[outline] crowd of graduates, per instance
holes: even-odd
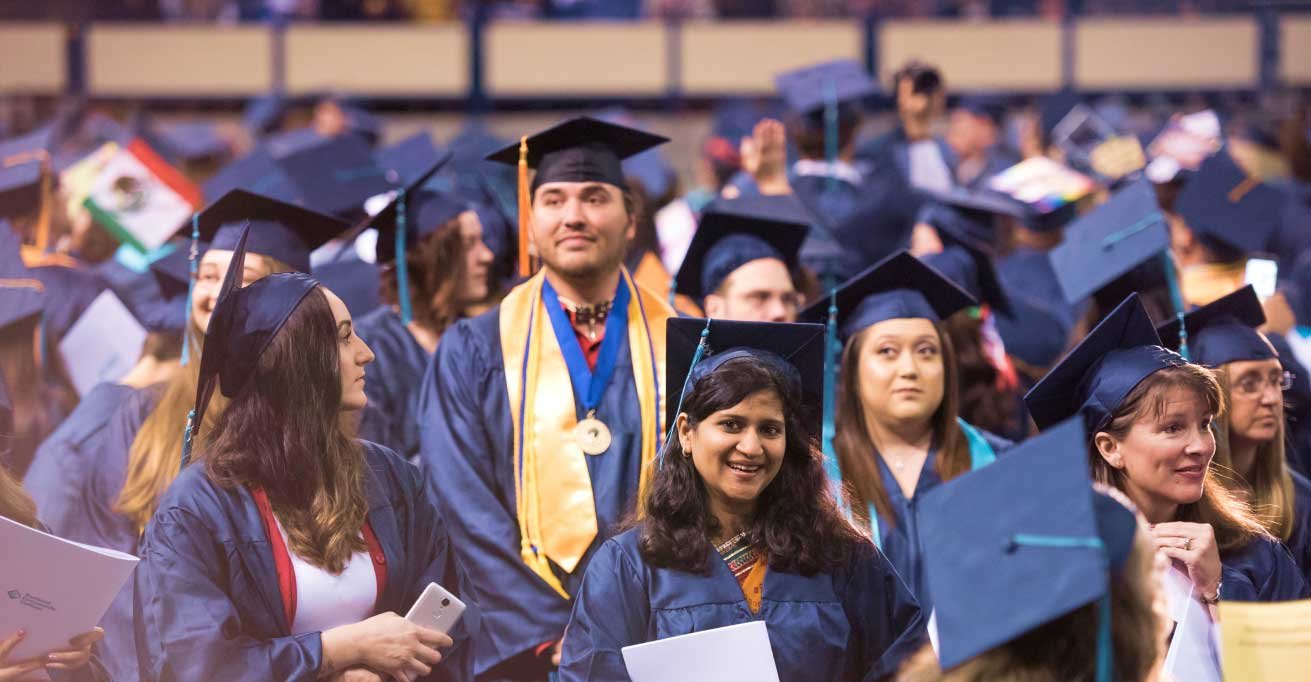
[[[0,632],[0,680],[627,680],[624,647],[763,620],[780,680],[1170,680],[1169,575],[1214,623],[1221,603],[1311,599],[1311,240],[1311,184],[1268,172],[1277,154],[1222,112],[1177,111],[1141,141],[1069,91],[1037,101],[1013,153],[998,145],[1004,108],[995,98],[962,99],[944,138],[947,76],[925,62],[908,63],[888,82],[898,125],[873,140],[859,137],[876,84],[857,62],[838,60],[779,74],[776,114],[749,101],[720,109],[697,170],[705,186],[684,194],[659,152],[665,139],[613,110],[501,139],[473,125],[443,149],[424,133],[386,144],[379,118],[342,95],[253,101],[243,121],[256,145],[236,159],[214,129],[71,110],[0,145],[0,515],[66,539],[137,555],[140,562],[95,629],[38,658],[9,658],[25,632]],[[134,366],[88,388],[73,379],[82,349],[61,342],[80,325],[94,325],[106,292],[121,301],[145,336]],[[468,605],[459,624],[442,633],[401,617],[432,582]]]

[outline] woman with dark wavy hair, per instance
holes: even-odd
[[[675,436],[668,441],[636,525],[602,545],[587,570],[564,640],[561,673],[563,681],[628,680],[620,649],[643,642],[757,620],[766,622],[780,680],[876,680],[894,671],[902,658],[923,642],[924,626],[920,610],[885,558],[842,515],[830,487],[816,443],[818,390],[804,390],[801,376],[822,379],[822,326],[713,321],[706,344],[722,350],[684,370],[705,320],[669,320],[670,386],[685,386],[680,408],[669,415]]]
[[[243,234],[218,297],[200,362],[199,387],[182,454],[182,470],[162,498],[141,540],[135,580],[136,645],[141,679],[237,679],[466,680],[464,626],[445,634],[399,618],[433,581],[458,592],[459,578],[443,527],[418,471],[388,449],[351,437],[348,414],[365,406],[365,368],[374,356],[353,330],[346,304],[304,273],[275,274],[239,289],[246,240]],[[229,402],[210,430],[201,429],[212,392],[217,386]],[[197,466],[187,466],[193,441],[196,445]]]

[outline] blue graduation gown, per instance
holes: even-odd
[[[535,647],[562,637],[572,604],[558,595],[522,561],[516,510],[512,424],[499,331],[498,307],[478,317],[459,321],[445,333],[424,378],[420,400],[421,461],[451,532],[452,540],[470,579],[470,592],[483,612],[482,630],[475,645],[475,670],[480,680],[545,678],[545,666],[534,657]],[[569,595],[576,594],[591,557],[621,519],[634,508],[639,487],[641,436],[639,405],[626,333],[622,338],[614,375],[604,392],[596,414],[611,428],[613,440],[608,452],[586,458],[600,532],[572,575],[556,571]],[[578,417],[584,416],[575,394]]]
[[[879,531],[881,549],[908,587],[922,609],[927,613],[932,609],[932,601],[929,592],[923,559],[923,549],[918,534],[918,503],[923,494],[943,483],[936,469],[937,446],[928,452],[913,494],[909,499],[905,496],[892,471],[877,453],[873,453],[879,468],[884,488],[896,518],[890,519],[880,514]],[[1011,446],[1010,442],[983,430],[978,430],[996,453],[1000,453]]]
[[[369,403],[361,412],[359,437],[379,443],[408,458],[417,457],[419,450],[419,431],[418,396],[424,373],[431,357],[404,325],[399,315],[389,307],[380,307],[356,320],[355,327],[357,334],[368,344],[376,359],[366,369],[365,393]]]
[[[910,176],[910,164],[909,151],[910,143],[902,126],[898,125],[895,129],[858,145],[854,155],[857,161],[872,166],[878,166],[890,163],[894,164],[901,176],[909,180]],[[942,137],[935,136],[933,139],[952,178],[955,179],[957,161],[955,153]]]
[[[61,265],[46,265],[30,269],[32,276],[43,284],[45,292],[43,316],[47,352],[57,352],[57,344],[94,300],[109,285],[91,269]]]
[[[70,525],[67,516],[72,508],[81,502],[84,477],[92,465],[91,460],[106,426],[123,401],[134,392],[133,388],[110,382],[104,382],[93,387],[64,421],[38,448],[23,481],[24,487],[37,505],[38,515],[48,528],[65,529]]]
[[[1221,595],[1224,600],[1273,602],[1305,599],[1311,596],[1311,590],[1288,549],[1279,541],[1268,538],[1260,538],[1238,549],[1221,553],[1222,571]]]
[[[133,522],[115,509],[126,478],[130,448],[141,425],[157,404],[162,388],[158,386],[131,390],[97,437],[98,445],[91,451],[77,491],[67,499],[59,500],[40,513],[52,519],[51,532],[68,539],[136,555],[138,536]],[[105,630],[105,638],[95,647],[100,659],[114,680],[137,680],[137,661],[132,644],[132,601],[133,585],[131,580],[121,588],[99,623]]]
[[[1292,533],[1286,543],[1299,569],[1309,585],[1311,585],[1311,480],[1294,471],[1289,471],[1293,481],[1294,499],[1294,513]]]
[[[142,680],[316,680],[323,659],[320,632],[292,635],[284,610],[273,553],[261,516],[251,494],[245,488],[225,489],[213,484],[202,465],[183,470],[164,496],[141,541],[141,561],[134,574],[136,646]],[[455,644],[427,680],[468,680],[469,633],[477,631],[477,609],[464,592],[443,521],[430,501],[418,470],[384,447],[361,440],[367,464],[365,490],[369,506],[368,519],[385,555],[388,574],[375,611],[405,613],[430,582],[438,582],[470,605],[462,621],[450,634]]]
[[[646,565],[638,549],[640,528],[634,528],[608,540],[594,558],[575,603],[562,653],[561,682],[611,682],[629,679],[620,650],[625,646],[762,619],[767,624],[772,651],[781,682],[878,680],[894,672],[906,655],[918,649],[926,639],[925,616],[885,558],[871,547],[846,568],[808,577],[769,569],[766,573],[759,613],[751,614],[739,583],[714,549],[707,547],[711,569],[708,576]]]

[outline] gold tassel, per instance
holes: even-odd
[[[50,154],[44,149],[36,149],[7,157],[0,163],[0,167],[9,167],[29,162],[36,161],[41,164],[41,205],[34,237],[34,246],[36,250],[42,253],[46,251],[49,245],[49,235],[52,204],[54,200],[53,191],[53,173]]]
[[[523,136],[520,143],[518,167],[517,192],[518,206],[519,237],[518,244],[519,251],[518,268],[520,277],[527,277],[533,274],[532,260],[529,251],[529,231],[531,223],[531,199],[528,178],[528,155],[527,136]]]

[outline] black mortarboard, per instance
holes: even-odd
[[[1185,221],[1190,229],[1204,239],[1209,238],[1229,249],[1244,255],[1267,251],[1273,233],[1278,227],[1284,203],[1278,190],[1249,176],[1233,159],[1225,148],[1203,161],[1197,172],[1185,185],[1175,203],[1175,210]]]
[[[361,211],[365,201],[371,197],[395,189],[396,183],[389,182],[383,169],[377,166],[366,143],[358,136],[343,135],[326,138],[282,158],[279,164],[304,197],[306,204],[333,215],[351,214]]]
[[[1186,327],[1190,360],[1204,366],[1215,367],[1236,361],[1263,360],[1277,358],[1278,354],[1267,338],[1256,330],[1267,322],[1264,310],[1253,286],[1248,285],[1183,316]],[[1179,320],[1175,318],[1159,326],[1158,331],[1166,346],[1177,350],[1179,342]]]
[[[1113,658],[1109,591],[1111,577],[1125,568],[1139,526],[1134,512],[1092,488],[1087,463],[1084,429],[1078,420],[1069,420],[1019,445],[991,465],[975,470],[924,493],[918,516],[928,586],[934,597],[940,666],[946,671],[1096,600],[1101,599],[1098,666],[1106,666],[1097,679],[1111,679]]]
[[[877,84],[861,64],[853,59],[838,59],[777,74],[774,79],[775,87],[786,103],[789,109],[798,114],[806,115],[821,111],[830,103],[837,105],[850,102],[858,102],[879,92]]]
[[[1077,219],[1067,228],[1064,241],[1049,252],[1048,256],[1067,303],[1078,303],[1153,259],[1160,259],[1170,245],[1168,227],[1158,205],[1154,189],[1146,179],[1138,179],[1118,191],[1105,202]]]
[[[805,413],[802,417],[810,438],[819,438],[822,410],[825,327],[817,324],[750,322],[671,317],[666,322],[667,347],[666,354],[666,424],[671,430],[676,421],[684,396],[694,390],[699,380],[733,358],[752,355],[774,363],[793,381],[801,396]],[[706,347],[698,351],[698,346],[704,342]]]
[[[183,466],[190,457],[190,445],[201,423],[214,389],[218,387],[226,398],[235,398],[254,375],[263,352],[301,302],[319,283],[305,273],[278,273],[267,276],[245,287],[240,286],[247,247],[247,238],[254,232],[249,226],[239,232],[234,248],[234,254],[223,281],[206,334],[204,349],[201,356],[194,416],[189,419],[187,437],[184,443]]]
[[[871,325],[890,319],[924,318],[935,322],[945,320],[958,310],[977,304],[973,298],[950,279],[904,251],[899,251],[845,282],[835,293],[840,338],[848,339]],[[808,322],[823,322],[828,319],[829,297],[824,297],[800,312],[799,319]]]
[[[782,261],[790,272],[796,270],[798,253],[809,229],[809,221],[804,218],[798,205],[796,216],[778,215],[770,211],[770,203],[749,197],[714,203],[704,212],[675,279],[676,292],[699,300],[716,291],[730,274],[747,263],[761,258],[773,258]]]
[[[6,328],[19,322],[43,314],[45,293],[44,285],[34,277],[22,261],[19,237],[6,221],[0,220],[0,329]]]
[[[239,189],[289,202],[297,203],[303,201],[300,191],[266,149],[260,148],[241,158],[233,161],[222,168],[202,185],[203,196],[211,202],[233,190]]]
[[[376,165],[383,170],[385,179],[393,185],[409,185],[424,174],[443,154],[427,132],[419,132],[396,143],[378,150],[373,154]]]
[[[463,212],[472,208],[470,204],[452,193],[424,187],[425,183],[451,159],[451,154],[447,152],[428,160],[427,167],[417,176],[411,178],[403,189],[392,201],[370,220],[370,225],[378,230],[377,263],[392,262],[396,256],[397,220],[402,197],[405,205],[406,227],[405,247],[409,249],[418,244],[427,235],[432,233]]]
[[[209,243],[210,249],[233,250],[246,222],[250,222],[250,242],[247,247],[250,252],[273,258],[300,272],[308,272],[310,268],[310,252],[349,229],[349,224],[334,217],[244,190],[237,189],[229,192],[201,211],[198,218],[200,240]],[[185,236],[189,236],[191,227],[190,222],[178,231]]]
[[[1123,400],[1143,380],[1160,369],[1187,364],[1180,355],[1163,347],[1151,320],[1136,294],[1132,294],[1119,305],[1024,396],[1025,403],[1036,425],[1042,430],[1076,415],[1082,416],[1087,433],[1093,434],[1103,429]]]
[[[537,171],[532,181],[531,191],[548,182],[567,181],[577,182],[596,181],[626,188],[622,160],[667,142],[668,138],[628,127],[605,122],[589,117],[583,116],[573,118],[527,138],[527,165]],[[487,159],[516,167],[520,156],[520,143],[516,142],[488,155]]]

